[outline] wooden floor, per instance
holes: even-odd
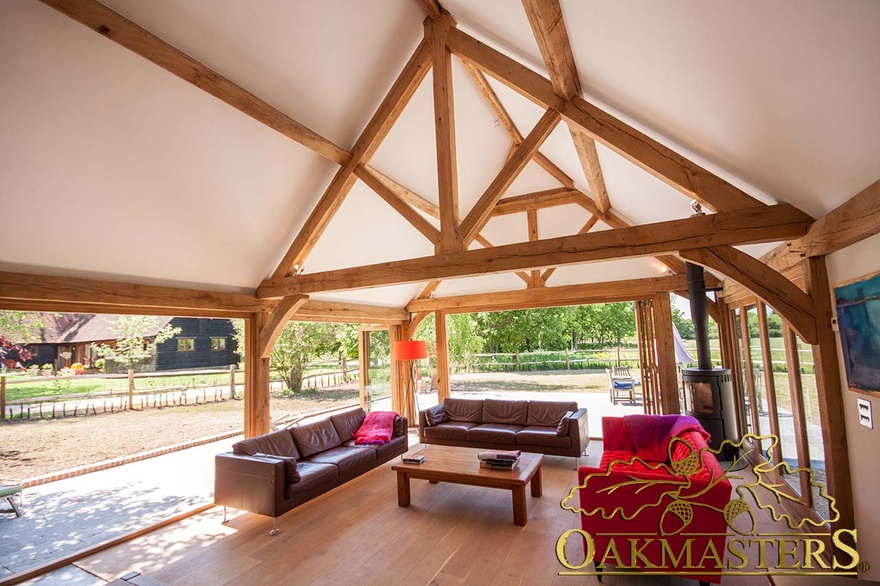
[[[524,528],[513,525],[510,491],[421,481],[412,482],[412,504],[404,509],[397,505],[396,475],[387,464],[292,511],[279,519],[280,536],[270,537],[271,518],[239,512],[227,525],[221,524],[222,510],[218,508],[80,561],[76,565],[109,581],[133,570],[170,585],[279,584],[335,584],[356,581],[361,584],[599,584],[593,577],[558,576],[564,568],[555,557],[555,542],[566,529],[579,527],[577,515],[560,508],[560,501],[577,482],[573,458],[546,457],[543,471],[544,493],[541,498],[528,497],[528,523]],[[606,577],[602,584],[629,586],[637,584],[690,585],[697,583],[672,577]],[[725,586],[768,585],[767,577],[724,577]],[[581,465],[598,462],[602,442],[593,442]],[[572,542],[571,559],[577,559],[577,544]]]

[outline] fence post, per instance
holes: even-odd
[[[231,364],[229,368],[230,376],[230,398],[235,400],[236,385],[235,378],[236,368],[236,364]]]
[[[519,352],[515,352],[515,369],[517,372],[520,371],[520,356]]]
[[[135,385],[134,382],[134,371],[131,367],[128,370],[128,408],[133,411],[133,397]]]
[[[0,375],[0,421],[4,421],[6,418],[6,375]]]
[[[566,370],[569,371],[570,369],[570,356],[569,351],[567,348],[565,352],[566,362]]]

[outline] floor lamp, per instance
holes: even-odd
[[[416,382],[415,378],[416,366],[416,361],[427,358],[428,356],[425,342],[418,340],[405,340],[394,342],[394,359],[397,361],[409,361],[409,381],[408,388],[404,397],[404,416],[408,417],[411,425],[415,424],[415,418],[418,413],[418,407],[416,395]],[[409,412],[410,405],[413,409],[412,413]]]

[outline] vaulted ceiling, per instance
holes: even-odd
[[[387,94],[423,40],[432,2],[393,0],[268,1],[104,0],[105,5],[321,137],[323,155],[125,48],[71,18],[38,0],[6,0],[0,4],[0,186],[5,205],[5,246],[0,253],[0,270],[249,292],[274,275],[321,200]],[[802,2],[642,2],[560,0],[576,75],[571,91],[767,205],[785,201],[818,218],[876,180],[880,154],[880,122],[875,103],[880,91],[880,4],[869,0]],[[454,104],[455,183],[462,231],[476,227],[473,249],[686,218],[692,213],[687,195],[562,120],[547,120],[545,108],[453,56],[450,85]],[[430,255],[441,242],[441,193],[451,189],[438,178],[434,74],[421,72],[403,109],[316,240],[296,263],[303,275]],[[552,81],[558,95],[559,72],[549,71],[527,9],[545,2],[451,0],[442,3],[460,30]],[[663,276],[669,264],[646,256],[455,279],[443,279],[433,294],[441,296],[550,286]],[[349,291],[316,292],[312,298],[401,307],[425,290],[427,280]],[[484,227],[473,210],[516,154],[511,146],[528,140],[539,125],[539,149],[504,188]],[[773,247],[773,243],[740,247],[755,256]],[[58,4],[89,8],[89,1],[59,0]],[[558,205],[537,208],[528,202],[552,200]]]

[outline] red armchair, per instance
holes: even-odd
[[[685,431],[669,442],[666,462],[653,462],[637,456],[637,449],[624,418],[604,417],[603,422],[604,451],[599,468],[580,467],[579,472],[579,498],[582,528],[591,535],[595,545],[593,560],[598,573],[611,564],[624,572],[670,573],[708,583],[720,583],[728,526],[724,516],[725,505],[731,500],[731,486],[713,454],[705,449],[708,445],[701,431]]]

